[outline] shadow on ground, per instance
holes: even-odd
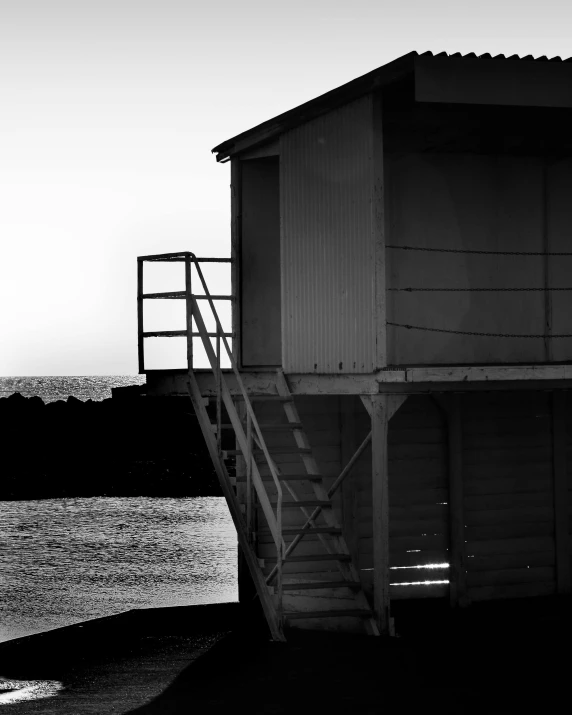
[[[533,614],[530,606],[506,604],[495,612],[491,608],[472,609],[470,617],[453,615],[443,621],[435,609],[421,606],[397,639],[385,640],[355,636],[297,632],[290,632],[287,644],[275,643],[249,635],[245,629],[238,630],[220,641],[181,673],[161,695],[147,705],[131,711],[131,715],[168,715],[204,712],[212,713],[246,712],[260,714],[297,713],[411,713],[424,712],[485,714],[495,713],[557,712],[567,700],[568,682],[568,645],[572,631],[567,613],[569,604],[559,609],[546,601],[546,609]]]

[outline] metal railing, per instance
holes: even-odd
[[[172,337],[187,336],[187,368],[190,374],[193,370],[193,337],[200,337],[215,379],[216,391],[216,425],[205,425],[206,429],[216,428],[218,457],[222,461],[222,407],[224,403],[240,451],[246,462],[246,525],[236,524],[237,529],[245,527],[250,532],[253,515],[252,492],[253,486],[275,543],[277,555],[276,591],[277,599],[277,610],[281,612],[282,596],[282,566],[284,559],[285,546],[282,533],[282,513],[283,493],[277,470],[268,450],[232,350],[227,339],[232,338],[232,334],[224,331],[213,300],[231,300],[232,296],[220,295],[211,295],[199,263],[230,263],[232,259],[214,258],[198,258],[191,252],[138,256],[138,339],[139,371],[144,372],[144,339],[150,337]],[[147,299],[183,299],[186,303],[186,329],[177,331],[157,331],[143,332],[143,301]],[[143,289],[143,263],[148,262],[185,262],[185,291],[144,294]],[[230,369],[237,384],[238,392],[244,403],[246,414],[246,433],[236,409],[232,395],[221,366],[222,347],[230,362]],[[277,496],[275,513],[271,504],[253,453],[253,442],[261,451],[270,472]],[[207,330],[198,302],[200,300],[207,300],[217,328],[214,333]],[[204,295],[192,293],[191,270],[194,264]],[[193,319],[198,330],[193,331]],[[211,341],[211,337],[215,337],[215,347]]]
[[[145,338],[160,337],[187,337],[187,369],[193,369],[193,337],[200,337],[199,332],[192,329],[192,300],[225,300],[232,301],[232,296],[228,294],[220,295],[192,294],[192,281],[191,266],[193,262],[199,271],[199,263],[231,263],[231,258],[198,258],[189,252],[182,252],[142,256],[138,257],[137,288],[138,328],[138,366],[140,375],[145,372],[144,345]],[[144,331],[144,301],[149,299],[178,300],[186,300],[186,330]],[[185,290],[154,293],[144,293],[144,278],[143,267],[145,262],[180,262],[185,264]],[[218,331],[214,333],[210,332],[208,336],[220,339]],[[223,336],[233,338],[232,333],[225,332]]]

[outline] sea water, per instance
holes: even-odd
[[[215,497],[187,498],[117,498],[96,497],[0,502],[0,641],[7,640],[137,608],[237,601],[237,558],[236,533],[224,499]],[[111,398],[111,388],[145,383],[145,377],[137,375],[75,376],[0,377],[0,398],[18,391],[26,397],[39,396],[46,402],[66,400],[70,395],[85,401]]]
[[[5,397],[17,392],[27,397],[39,396],[47,403],[59,400],[66,400],[70,395],[85,402],[89,399],[99,401],[112,397],[111,388],[145,384],[145,375],[120,375],[118,376],[46,376],[0,377],[0,398]]]
[[[137,608],[157,607],[237,601],[237,542],[236,533],[224,499],[213,497],[183,498],[117,498],[96,497],[0,502],[0,641],[7,640]]]

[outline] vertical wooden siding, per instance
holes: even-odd
[[[372,372],[376,366],[375,285],[375,216],[374,212],[375,170],[375,141],[372,98],[368,97],[353,102],[284,134],[281,138],[280,163],[283,339],[283,366],[288,372],[347,373]]]

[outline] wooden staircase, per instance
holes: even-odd
[[[353,629],[357,621],[369,635],[379,635],[379,630],[336,515],[332,499],[359,453],[360,449],[332,485],[327,488],[284,374],[279,370],[277,377],[277,395],[255,397],[248,394],[236,364],[199,265],[194,262],[216,324],[216,349],[211,341],[212,334],[207,331],[196,297],[189,293],[187,301],[211,366],[217,388],[215,422],[211,421],[191,363],[188,372],[188,390],[224,495],[236,528],[240,547],[247,563],[273,639],[284,640],[284,625],[342,630]],[[273,402],[283,414],[281,423],[259,424],[253,404],[256,400]],[[221,342],[231,363],[239,394],[232,396],[221,366]],[[282,473],[279,463],[282,454],[289,454],[301,461],[297,473]],[[229,429],[235,438],[235,449],[222,450],[222,433]],[[291,444],[269,447],[277,433],[289,435]],[[232,462],[239,465],[238,475],[232,476],[229,471]],[[229,421],[223,423],[223,408]]]
[[[259,424],[263,435],[268,438],[267,445],[276,433],[290,436],[293,446],[268,446],[274,469],[289,499],[282,501],[282,508],[290,512],[286,520],[296,525],[282,526],[282,535],[285,540],[282,581],[283,618],[286,625],[293,625],[292,621],[313,621],[325,618],[327,628],[343,629],[343,625],[333,623],[332,619],[360,619],[367,634],[378,635],[379,631],[360,581],[359,572],[354,564],[340,524],[335,514],[332,497],[342,481],[337,481],[327,490],[318,464],[314,456],[294,399],[290,392],[286,378],[281,370],[277,372],[277,401],[286,419],[280,424]],[[283,474],[276,460],[281,454],[298,455],[301,468],[297,474]],[[278,571],[276,557],[263,558],[262,567],[269,588],[275,583]],[[311,539],[312,553],[300,554],[299,546],[303,539]],[[257,538],[268,534],[268,529],[258,527]],[[253,460],[260,458],[261,450],[253,449]],[[271,477],[262,473],[263,482],[271,484]],[[246,482],[246,476],[237,476],[237,484]],[[298,573],[295,564],[304,564],[304,570]],[[255,439],[255,446],[260,447],[259,441]]]

